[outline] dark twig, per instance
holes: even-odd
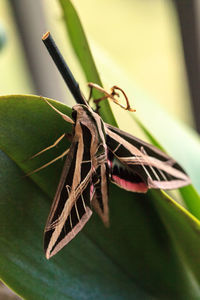
[[[62,55],[56,45],[52,37],[48,31],[43,37],[42,39],[48,51],[55,63],[63,78],[77,103],[82,104],[86,104],[86,101],[80,90],[79,85],[75,79],[73,75],[65,61]]]

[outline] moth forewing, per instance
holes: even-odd
[[[44,246],[47,259],[54,255],[70,241],[83,227],[89,219],[92,213],[90,207],[90,203],[97,187],[93,182],[93,175],[99,167],[102,170],[104,170],[104,166],[107,161],[107,152],[105,140],[105,135],[102,131],[102,122],[98,114],[95,118],[95,115],[90,108],[83,105],[75,105],[73,115],[75,119],[74,135],[72,143],[64,165],[60,180],[53,202],[45,229]],[[104,189],[102,193],[103,210],[103,214],[106,215],[105,222],[108,222],[108,197],[105,185],[105,179],[103,179],[100,187]],[[92,193],[92,189],[94,189],[94,193]]]
[[[44,248],[45,248],[47,258],[48,258],[55,254],[63,247],[80,231],[91,215],[91,211],[89,207],[90,203],[90,193],[86,193],[85,200],[83,196],[83,193],[90,184],[90,180],[92,172],[90,162],[88,166],[84,165],[85,178],[83,182],[81,179],[81,168],[83,168],[82,163],[84,153],[83,140],[83,134],[81,126],[79,122],[76,122],[73,140],[68,154],[65,163],[54,199],[50,213],[45,230]],[[90,161],[90,152],[87,150],[87,160]]]
[[[59,183],[53,202],[49,217],[45,228],[44,241],[44,248],[46,253],[46,257],[49,258],[54,255],[62,248],[82,229],[85,224],[89,219],[92,213],[90,207],[90,195],[88,192],[83,194],[86,190],[90,189],[90,171],[84,183],[84,188],[81,184],[81,181],[77,182],[77,174],[75,177],[76,172],[80,171],[80,165],[78,157],[80,150],[81,144],[77,141],[72,143],[69,153],[66,159]]]

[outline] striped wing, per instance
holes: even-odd
[[[110,125],[106,124],[106,132],[107,136],[106,140],[109,151],[108,152],[108,159],[111,175],[111,181],[125,189],[137,192],[146,192],[149,188],[160,189],[174,189],[190,184],[190,179],[180,165],[170,157],[155,147],[133,136]]]
[[[92,180],[92,168],[89,147],[83,147],[84,143],[82,136],[77,142],[73,141],[72,143],[64,165],[60,180],[54,199],[45,229],[44,238],[44,247],[47,259],[54,255],[75,237],[75,236],[84,226],[91,216],[92,212],[90,208],[90,204],[92,197],[92,191],[93,187]]]

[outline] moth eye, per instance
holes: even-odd
[[[75,122],[76,122],[77,116],[77,112],[78,111],[74,110],[72,112],[72,117]]]

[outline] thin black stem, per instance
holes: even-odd
[[[52,37],[48,31],[43,37],[42,39],[48,51],[55,63],[62,76],[68,87],[75,99],[77,103],[82,104],[86,104],[86,101],[80,90],[79,85],[75,79],[73,75],[65,61],[62,55],[56,45]]]

